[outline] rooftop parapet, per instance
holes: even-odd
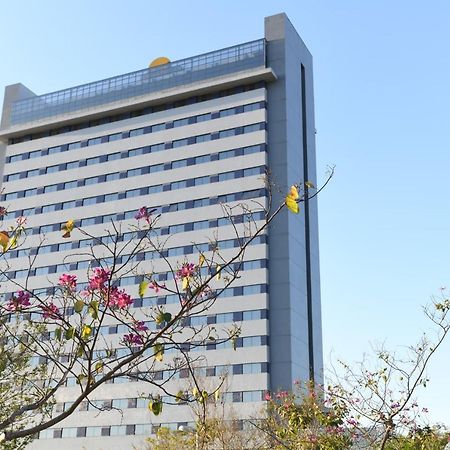
[[[145,69],[66,89],[38,96],[12,101],[9,108],[9,125],[15,125],[22,124],[72,112],[148,94],[217,77],[260,67],[265,67],[266,63],[265,48],[265,39],[261,39],[173,62],[152,68]]]

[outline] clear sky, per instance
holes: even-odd
[[[39,94],[143,68],[155,57],[165,55],[173,60],[263,37],[263,17],[285,11],[314,56],[318,169],[323,175],[327,164],[336,164],[336,177],[320,199],[320,230],[323,328],[326,362],[332,353],[349,361],[359,360],[378,341],[392,347],[414,343],[429,326],[420,309],[440,287],[450,283],[449,263],[450,251],[450,4],[447,0],[417,1],[305,0],[157,1],[79,0],[75,2],[0,0],[0,87],[20,81]],[[420,402],[431,410],[431,418],[450,424],[450,339],[437,356],[429,372],[431,384],[419,397]]]

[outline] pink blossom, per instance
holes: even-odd
[[[158,293],[160,291],[160,287],[155,281],[151,281],[149,284],[149,288],[153,289],[156,292],[154,293]]]
[[[59,280],[59,284],[64,287],[72,291],[76,290],[77,279],[76,275],[64,274],[60,276]]]
[[[136,321],[134,325],[135,330],[138,331],[144,331],[148,330],[148,328],[144,321]]]
[[[271,401],[272,399],[271,395],[269,391],[267,391],[266,393],[265,391],[264,399],[267,401]]]
[[[16,222],[18,226],[22,226],[26,224],[27,218],[23,216],[21,216],[16,219]]]
[[[22,290],[21,290],[17,292],[17,294],[10,299],[6,306],[6,309],[10,311],[16,311],[31,306],[30,300],[30,296],[31,297],[29,293]]]
[[[6,208],[2,206],[0,206],[0,217],[3,217],[7,215],[8,213]]]
[[[140,346],[143,345],[143,339],[140,335],[132,333],[124,335],[123,340],[123,342],[127,345],[136,345]]]
[[[100,290],[105,288],[105,284],[109,279],[111,273],[110,270],[101,268],[94,268],[93,273],[93,274],[89,280],[89,284],[88,287],[90,290],[94,290],[98,289]]]
[[[144,219],[148,224],[150,224],[151,218],[151,214],[156,210],[154,209],[153,209],[149,211],[147,207],[146,206],[142,206],[138,211],[135,216],[135,219],[140,220],[140,219]]]
[[[56,319],[58,318],[59,310],[57,306],[51,302],[46,305],[45,304],[40,307],[43,311],[43,318],[46,319]]]
[[[122,289],[119,290],[117,287],[111,287],[108,298],[106,301],[107,306],[112,307],[116,307],[120,309],[124,309],[129,306],[133,304],[133,300],[130,295],[129,295]]]
[[[180,269],[177,270],[176,275],[178,279],[192,277],[195,272],[195,265],[192,263],[183,263]]]

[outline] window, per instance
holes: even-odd
[[[198,115],[197,118],[197,123],[200,122],[211,120],[211,113],[205,113],[207,114]]]
[[[76,142],[72,143],[69,143],[68,146],[68,150],[72,150],[76,149],[81,148],[81,142]]]
[[[235,156],[235,150],[231,150],[227,151],[224,151],[219,153],[219,160],[226,159],[230,158]]]
[[[156,144],[151,146],[150,149],[151,152],[158,152],[164,150],[164,144],[162,143],[158,144]]]
[[[52,204],[54,205],[47,205],[42,207],[42,213],[46,213],[56,211],[56,205]]]
[[[20,161],[25,158],[22,157],[22,154],[18,155],[15,155],[10,157],[10,161],[11,163],[14,162]]]
[[[17,174],[11,174],[7,176],[7,181],[14,181],[20,179],[20,173],[15,173]]]
[[[100,144],[102,140],[102,138],[100,137],[95,137],[97,138],[92,138],[88,140],[87,145],[88,143],[88,146]]]
[[[235,114],[235,108],[233,107],[234,108],[230,108],[223,110],[220,111],[219,116],[220,118],[230,116]]]
[[[29,177],[38,176],[39,174],[39,169],[35,169],[33,170],[29,170],[27,173],[27,177]]]
[[[195,230],[199,230],[209,228],[209,221],[207,220],[203,220],[205,221],[198,221],[193,223],[193,229]]]
[[[126,198],[130,198],[135,197],[140,195],[140,189],[135,189],[126,192]]]
[[[42,150],[36,150],[38,151],[33,151],[29,153],[29,158],[31,159],[35,158],[40,157],[42,152],[40,151]],[[49,151],[51,150],[50,148]]]
[[[131,169],[127,171],[127,177],[130,177],[137,176],[141,175],[142,171],[142,169],[141,168],[137,168],[135,169]]]
[[[89,158],[86,160],[86,164],[87,166],[97,164],[101,163],[100,162],[100,157],[95,157],[93,158]]]
[[[183,146],[188,145],[188,139],[179,139],[181,140],[177,140],[173,141],[173,148],[175,148]]]
[[[120,178],[120,176],[119,172],[114,172],[116,173],[111,173],[106,175],[106,180],[104,181],[111,181],[116,180]]]
[[[122,133],[117,133],[109,135],[108,140],[110,142],[122,139]]]
[[[84,181],[84,185],[86,186],[98,183],[99,181],[99,177],[89,177],[91,178],[86,178]]]
[[[153,173],[165,170],[164,169],[164,165],[162,164],[158,164],[149,167],[149,172],[152,173]]]
[[[128,157],[132,157],[136,156],[141,155],[144,153],[144,148],[142,147],[140,148],[129,150],[128,155]]]
[[[245,177],[249,176],[258,175],[261,173],[260,168],[261,167],[257,167],[253,168],[245,169],[243,175]]]
[[[154,125],[151,127],[151,131],[152,133],[166,129],[165,128],[165,123],[161,123],[163,124],[158,124]]]
[[[94,225],[95,223],[95,218],[86,218],[81,220],[81,226],[85,226]]]
[[[107,157],[107,161],[111,161],[116,160],[121,158],[121,153],[119,152],[115,153],[113,153],[108,155]]]
[[[248,125],[243,128],[243,134],[261,130],[262,129],[261,126],[263,124],[258,123],[256,124]]]
[[[138,128],[140,129],[135,129],[130,131],[130,137],[133,137],[138,136],[144,134],[144,128]]]
[[[220,139],[233,136],[236,134],[236,130],[234,129],[230,129],[228,130],[223,130],[219,132],[219,137]]]
[[[179,160],[177,161],[173,161],[171,166],[173,170],[174,169],[179,168],[187,166],[187,160]]]
[[[92,205],[97,203],[97,197],[91,197],[89,198],[85,198],[82,203],[83,206],[87,206]]]
[[[35,188],[31,189],[29,189],[24,191],[24,196],[27,197],[33,196],[37,194],[37,189]]]
[[[172,190],[180,189],[185,188],[187,187],[187,183],[186,180],[181,180],[183,181],[174,182],[170,183],[172,184],[170,185]]]
[[[58,190],[57,189],[58,185],[49,185],[44,188],[44,193],[54,192]]]
[[[62,203],[62,208],[63,210],[72,208],[76,207],[76,201],[72,200],[74,201],[69,201]]]
[[[64,189],[72,189],[77,187],[77,181],[71,181],[64,183]]]
[[[223,181],[230,180],[235,178],[235,174],[233,170],[232,172],[228,172],[219,174],[219,181]]]
[[[245,147],[243,150],[243,154],[246,155],[256,153],[261,151],[261,146],[259,145],[253,145],[255,146]]]
[[[209,183],[209,176],[203,176],[205,177],[201,177],[195,178],[195,186],[207,184]]]
[[[66,170],[75,169],[73,168],[77,168],[79,167],[79,163],[78,161],[74,161],[72,162],[68,162],[66,165]],[[55,167],[57,167],[56,165]]]
[[[246,105],[244,105],[243,110],[244,113],[260,109],[260,106],[259,101],[258,103],[254,103]]]
[[[199,156],[195,157],[195,164],[199,164],[206,163],[210,161],[210,156],[208,155],[201,155],[203,156]]]
[[[56,154],[61,152],[62,150],[61,146],[54,146],[56,147],[52,147],[48,148],[48,155]]]
[[[184,118],[182,119],[174,120],[173,125],[174,129],[176,127],[185,126],[189,124],[189,120],[188,118]]]

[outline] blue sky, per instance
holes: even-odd
[[[441,287],[449,284],[450,226],[449,142],[450,2],[437,0],[430,2],[415,1],[304,0],[186,1],[173,0],[169,2],[108,0],[67,2],[44,0],[40,2],[6,2],[0,2],[2,22],[0,29],[0,87],[20,81],[39,94],[143,68],[156,56],[165,55],[173,60],[262,37],[264,16],[285,11],[314,55],[318,172],[324,175],[327,164],[336,164],[336,177],[320,199],[320,230],[323,326],[326,362],[332,354],[351,361],[360,359],[377,342],[392,347],[411,344],[429,327],[421,309]],[[419,397],[420,402],[431,410],[431,419],[450,423],[448,380],[450,372],[450,341],[438,353],[429,371],[431,384]]]

